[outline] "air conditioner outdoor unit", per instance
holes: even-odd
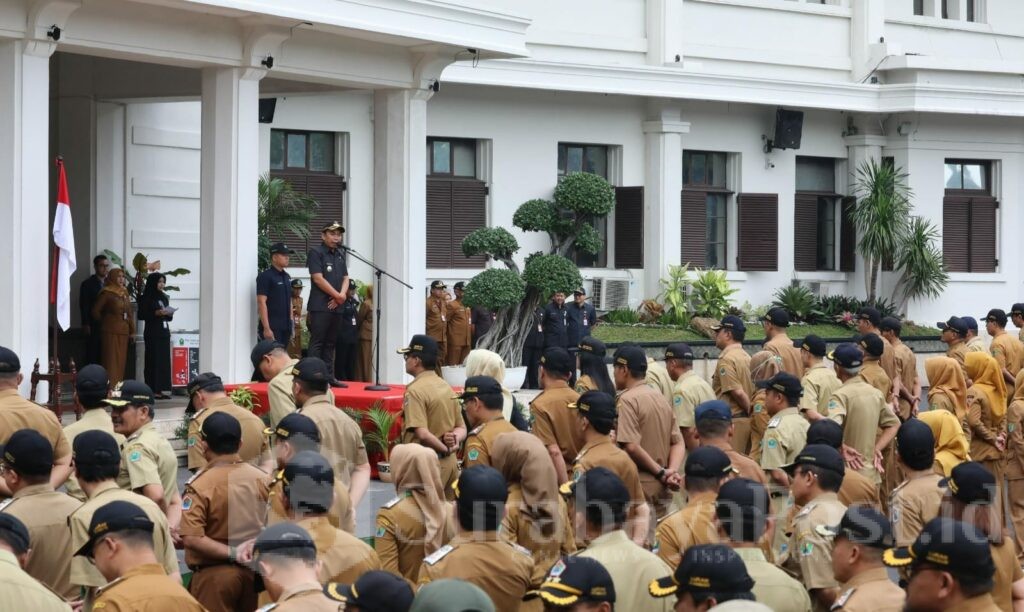
[[[625,308],[629,306],[629,293],[630,281],[625,279],[617,279],[593,278],[592,303],[596,309],[602,311],[608,311],[621,308]]]

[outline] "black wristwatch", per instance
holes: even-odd
[[[656,478],[660,481],[665,475],[667,471],[667,469],[663,467],[662,467],[660,471],[656,476]]]

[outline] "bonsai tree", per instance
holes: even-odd
[[[504,268],[489,268],[476,276],[465,286],[464,301],[468,306],[482,305],[496,312],[496,320],[490,331],[479,340],[478,347],[494,351],[510,366],[520,365],[524,343],[532,325],[532,314],[540,304],[557,291],[569,293],[582,286],[582,276],[569,256],[575,248],[591,254],[597,254],[603,246],[602,238],[594,228],[594,222],[608,215],[614,209],[615,195],[613,187],[602,177],[587,173],[574,173],[564,178],[554,190],[553,200],[535,199],[523,203],[513,215],[513,224],[522,231],[546,233],[551,241],[548,253],[536,252],[526,257],[522,270],[513,258],[520,248],[516,238],[504,228],[480,228],[467,235],[462,244],[463,253],[468,257],[482,255],[502,264]]]

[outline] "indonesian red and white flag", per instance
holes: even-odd
[[[56,319],[62,330],[67,330],[70,326],[71,278],[77,267],[72,219],[65,170],[63,160],[58,159],[59,178],[56,209],[54,217],[53,236],[56,249],[51,288],[51,303],[56,304]]]

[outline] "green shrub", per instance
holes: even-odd
[[[817,308],[826,319],[835,320],[835,317],[841,315],[845,312],[851,312],[856,313],[861,307],[862,303],[860,299],[854,297],[839,295],[833,295],[819,298]]]
[[[635,310],[628,308],[620,308],[606,312],[603,317],[604,322],[611,324],[632,325],[641,322],[641,315]]]
[[[489,268],[473,277],[464,289],[463,302],[466,306],[472,307],[481,305],[494,311],[520,304],[526,295],[526,285],[522,277],[514,271],[502,268]]]
[[[691,286],[691,302],[695,316],[717,319],[722,318],[728,311],[732,304],[730,298],[739,290],[732,287],[727,279],[725,271],[712,269],[696,271],[697,276]]]
[[[603,177],[590,173],[579,172],[567,175],[559,182],[554,191],[554,198],[559,206],[577,213],[597,217],[607,216],[615,206],[615,190]]]
[[[502,227],[481,227],[470,233],[462,242],[462,251],[465,256],[470,257],[481,255],[489,255],[497,259],[511,259],[513,255],[519,248],[517,240],[509,231]]]
[[[691,281],[689,276],[688,265],[670,265],[668,271],[668,277],[658,280],[662,290],[657,299],[665,305],[665,312],[661,316],[667,323],[679,325],[689,325],[691,307],[688,289]]]
[[[542,199],[532,199],[523,203],[515,212],[513,218],[513,225],[525,231],[547,232],[555,223],[559,215],[553,202]]]
[[[582,278],[577,267],[571,260],[559,255],[532,254],[526,261],[523,276],[527,285],[537,288],[541,295],[545,297],[559,291],[569,294],[582,286]]]
[[[817,322],[823,317],[822,313],[818,308],[818,299],[810,289],[803,285],[790,285],[775,291],[773,305],[784,308],[789,314],[793,321],[803,323],[812,324]]]

